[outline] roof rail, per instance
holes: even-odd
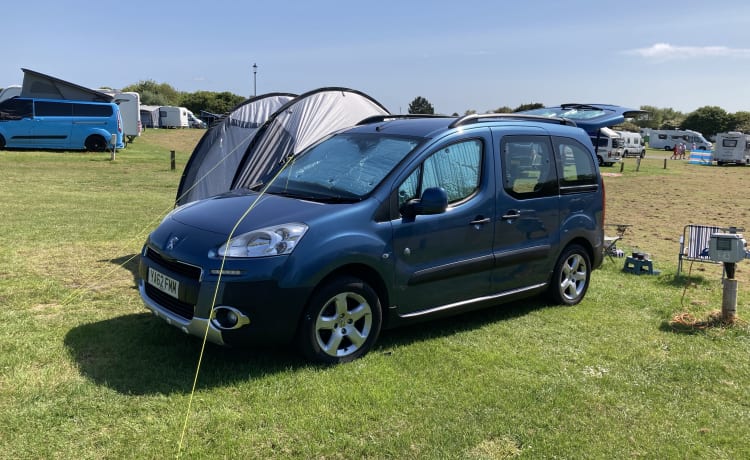
[[[577,126],[573,121],[565,118],[551,117],[537,115],[533,115],[517,113],[491,113],[489,114],[470,114],[459,118],[449,125],[449,128],[453,128],[487,120],[496,120],[500,119],[509,120],[519,120],[534,121],[558,124],[570,126]]]
[[[394,120],[399,119],[405,119],[428,118],[445,118],[449,117],[445,115],[423,114],[389,114],[385,115],[376,115],[368,117],[360,121],[356,124],[357,126]]]

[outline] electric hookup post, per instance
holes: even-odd
[[[727,228],[728,233],[716,233],[712,234],[709,242],[709,258],[714,261],[723,262],[726,277],[723,281],[722,314],[722,319],[726,322],[733,323],[736,317],[737,293],[738,281],[734,278],[736,264],[746,258],[750,258],[746,250],[746,240],[736,232],[745,230],[734,227]]]

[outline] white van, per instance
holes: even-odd
[[[736,164],[745,165],[750,164],[750,136],[740,132],[717,133],[715,150],[713,154],[713,159],[717,161],[717,165],[732,164]]]
[[[188,110],[188,116],[189,126],[192,128],[205,128],[207,127],[206,123],[197,117],[196,117],[192,111]]]
[[[188,128],[189,126],[188,110],[183,107],[167,106],[163,106],[159,108],[160,128]]]
[[[598,162],[600,166],[610,166],[617,162],[620,162],[623,150],[622,145],[622,140],[618,133],[608,127],[604,127],[599,130],[598,135],[591,135],[590,138],[595,150]]]
[[[622,157],[625,158],[631,156],[643,158],[645,157],[645,146],[641,134],[627,131],[616,131],[620,136],[623,141],[623,148]]]

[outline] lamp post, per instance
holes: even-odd
[[[253,85],[254,87],[253,96],[257,96],[257,83],[256,85],[257,79],[257,67],[258,67],[256,63],[254,63],[252,67],[253,69]]]

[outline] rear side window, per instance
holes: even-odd
[[[33,108],[32,101],[27,99],[17,99],[13,98],[3,102],[0,106],[0,120],[6,121],[19,120],[26,118],[31,118],[33,115]]]
[[[736,139],[723,139],[722,144],[724,147],[728,147],[733,148],[737,146],[738,142]]]
[[[113,113],[112,106],[108,105],[90,104],[73,104],[73,115],[81,117],[111,117]]]
[[[593,156],[587,148],[574,139],[562,137],[555,137],[553,140],[559,160],[561,178],[560,183],[561,187],[565,187],[591,185],[596,185],[598,182]]]
[[[513,197],[523,199],[554,195],[558,193],[557,178],[553,149],[548,136],[504,136],[501,145],[501,159],[503,171],[503,185],[506,192]]]
[[[72,116],[72,108],[73,104],[64,102],[38,101],[35,104],[35,116]]]

